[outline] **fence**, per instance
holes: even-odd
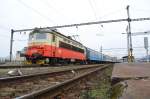
[[[7,58],[0,58],[0,65],[3,64],[9,65],[9,64],[13,65],[17,65],[24,64],[25,60],[26,59],[17,60],[19,59],[15,60],[17,59],[13,59],[10,63],[10,60]]]

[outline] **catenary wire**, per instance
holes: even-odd
[[[26,8],[30,9],[34,12],[42,17],[47,20],[53,23],[54,24],[56,23],[51,19],[48,17],[44,15],[40,12],[34,8],[28,5],[21,0],[17,0],[20,4],[24,5]]]

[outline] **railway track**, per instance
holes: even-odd
[[[8,99],[17,97],[21,96],[25,94],[30,94],[28,93],[35,92],[37,90],[39,90],[51,87],[56,85],[57,86],[62,84],[66,81],[70,80],[79,76],[84,73],[87,73],[99,68],[103,68],[103,66],[96,65],[96,66],[85,67],[75,68],[77,69],[64,70],[55,72],[47,73],[43,73],[32,75],[19,76],[13,77],[0,78],[0,98],[3,99]],[[104,67],[106,67],[105,65]]]
[[[77,66],[74,64],[65,64],[67,65],[62,64],[64,65],[60,64],[51,65],[47,64],[42,65],[34,64],[27,65],[23,64],[19,64],[21,65],[0,65],[0,69],[8,69],[21,68],[37,68],[41,67],[39,68],[46,67],[55,67],[68,66]],[[88,65],[92,65],[90,64],[85,64]],[[81,65],[79,66],[83,66],[85,65]],[[105,64],[100,64],[103,65]],[[78,65],[79,65],[79,64],[78,63]]]
[[[40,89],[42,90],[35,91],[31,93],[15,98],[18,99],[36,99],[34,98],[43,99],[64,99],[63,93],[69,89],[74,86],[75,88],[77,84],[79,86],[80,86],[79,84],[83,81],[85,81],[90,78],[88,76],[95,74],[96,74],[104,69],[108,67],[108,65],[106,66],[100,67],[95,69],[81,74],[76,76],[76,77],[66,80],[64,82],[57,84],[53,86],[50,86],[46,88]]]
[[[27,65],[23,64],[15,65],[7,65],[3,64],[5,65],[0,65],[0,69],[4,69],[17,68],[33,68],[34,66],[34,68],[38,67],[36,68],[40,67],[44,67],[57,66],[61,66],[59,64],[53,65],[47,65],[49,64],[41,65],[33,64]]]
[[[28,67],[24,68],[13,68],[15,67],[11,68],[6,68],[0,69],[0,78],[4,77],[8,77],[11,76],[11,75],[8,74],[9,71],[14,71],[17,73],[12,73],[15,75],[12,75],[13,76],[17,75],[15,76],[19,75],[18,70],[20,71],[22,75],[37,74],[38,73],[51,72],[63,70],[72,69],[83,67],[89,67],[94,65],[69,65],[67,66],[54,66],[42,67],[38,67],[38,68],[33,66],[33,67],[26,68]],[[99,65],[103,66],[105,64],[94,64],[96,65],[94,66]]]

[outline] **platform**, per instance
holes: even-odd
[[[122,95],[119,99],[150,99],[150,79],[141,79],[139,80],[128,80],[126,81],[128,86],[128,87],[124,89],[124,91]]]
[[[150,63],[117,63],[119,64],[115,64],[114,67],[112,74],[112,77],[122,78],[137,77],[145,77],[150,76]]]
[[[150,99],[150,63],[118,63],[120,64],[115,64],[114,67],[112,75],[112,79],[114,78],[121,79],[121,82],[124,82],[125,86],[124,90],[123,88],[122,96],[118,99]]]

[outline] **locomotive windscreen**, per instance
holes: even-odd
[[[46,37],[46,33],[36,33],[36,40],[42,39],[46,39],[47,35]]]
[[[29,37],[29,41],[36,40],[42,40],[47,39],[47,33],[30,33]]]

